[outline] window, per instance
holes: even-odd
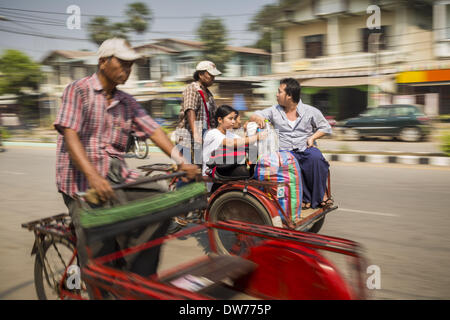
[[[416,110],[414,107],[408,106],[398,106],[400,107],[396,107],[392,115],[395,116],[413,116]]]
[[[445,17],[446,23],[446,35],[447,39],[450,39],[450,4],[447,4],[446,7],[446,19]]]
[[[366,116],[381,117],[385,117],[389,116],[390,110],[390,108],[382,107],[377,107],[379,108],[369,109],[365,114]]]
[[[148,58],[144,58],[135,63],[135,66],[137,69],[138,80],[150,80],[150,59]]]
[[[315,58],[324,55],[323,48],[324,35],[313,35],[309,36],[305,36],[304,38],[305,58]]]
[[[416,104],[425,105],[425,95],[423,94],[416,94],[415,100],[416,100],[415,102]]]
[[[379,37],[379,50],[386,50],[387,48],[386,30],[386,26],[381,26],[380,29],[373,29],[371,30],[367,28],[363,29],[361,29],[362,39],[363,48],[362,49],[363,52],[372,52],[371,49],[372,43],[373,43],[378,40],[376,34],[380,34]]]

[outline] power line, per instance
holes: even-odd
[[[56,19],[47,17],[44,17],[33,15],[23,13],[9,12],[7,11],[5,12],[0,9],[2,15],[9,17],[18,18],[24,18],[35,21],[44,22],[56,22],[54,23],[64,22],[65,20]]]
[[[29,12],[45,14],[59,15],[63,15],[67,16],[67,13],[46,11],[32,10],[12,8],[0,7],[0,9],[7,10],[25,12]],[[204,16],[159,16],[155,17],[152,17],[152,19],[196,19],[206,17]],[[251,16],[256,15],[253,13],[242,13],[238,14],[218,15],[219,16],[212,15],[208,15],[208,17],[236,17]],[[96,17],[117,18],[122,18],[126,17],[125,15],[119,16],[110,15],[94,14],[86,14],[84,13],[80,16],[92,17]]]
[[[90,41],[90,39],[82,38],[63,37],[54,35],[42,34],[37,34],[26,32],[21,31],[17,30],[8,30],[0,28],[0,31],[10,33],[25,35],[30,36],[46,38],[51,39],[67,40],[84,41]]]

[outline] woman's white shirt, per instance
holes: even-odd
[[[202,156],[203,160],[202,173],[203,176],[207,176],[206,171],[207,167],[206,164],[210,158],[213,151],[217,149],[222,146],[224,139],[228,138],[233,139],[240,138],[240,136],[236,135],[232,130],[228,130],[226,134],[224,134],[218,129],[212,129],[207,132],[203,141],[203,149]]]

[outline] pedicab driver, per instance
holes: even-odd
[[[78,192],[83,192],[90,188],[94,189],[102,202],[116,197],[111,185],[132,182],[140,176],[139,172],[131,170],[127,167],[124,158],[128,136],[131,130],[137,129],[147,134],[154,143],[177,163],[180,170],[187,172],[190,179],[201,171],[197,166],[188,164],[175,148],[164,132],[131,95],[117,89],[117,85],[124,84],[130,75],[132,63],[141,57],[134,51],[126,40],[118,38],[105,40],[98,50],[98,71],[94,74],[76,81],[67,86],[62,97],[62,104],[55,121],[54,126],[59,133],[57,143],[56,178],[58,190],[62,195],[77,229],[77,202],[73,196]],[[121,238],[122,244],[116,239],[102,242],[96,247],[91,248],[94,257],[100,256],[116,251],[123,246],[123,242],[137,244],[165,235],[170,221],[154,226],[143,227],[128,234]],[[159,247],[141,252],[142,253],[126,262],[125,269],[146,276],[155,273],[159,255]],[[164,190],[154,184],[143,187],[141,184],[138,189],[126,189],[121,196],[128,201],[148,196]]]
[[[277,99],[278,105],[262,110],[257,111],[250,117],[250,121],[256,122],[261,128],[265,127],[265,119],[268,119],[278,131],[279,136],[280,150],[286,150],[291,151],[298,161],[301,168],[301,173],[303,189],[303,208],[318,208],[316,207],[332,204],[332,198],[328,199],[326,193],[326,186],[329,164],[325,159],[319,149],[314,146],[316,140],[332,132],[331,127],[323,115],[318,109],[303,103],[300,98],[300,85],[294,78],[286,78],[281,80],[277,94]]]

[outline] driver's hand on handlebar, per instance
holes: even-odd
[[[201,172],[200,168],[196,165],[190,164],[180,164],[178,168],[179,171],[183,171],[186,172],[186,176],[181,178],[183,180],[181,181],[187,182],[190,180],[194,179],[195,177],[201,173]]]
[[[104,202],[109,199],[114,198],[115,198],[115,194],[110,184],[106,179],[101,176],[97,174],[88,179],[90,187],[90,188],[94,190],[97,195],[99,200],[103,202]]]

